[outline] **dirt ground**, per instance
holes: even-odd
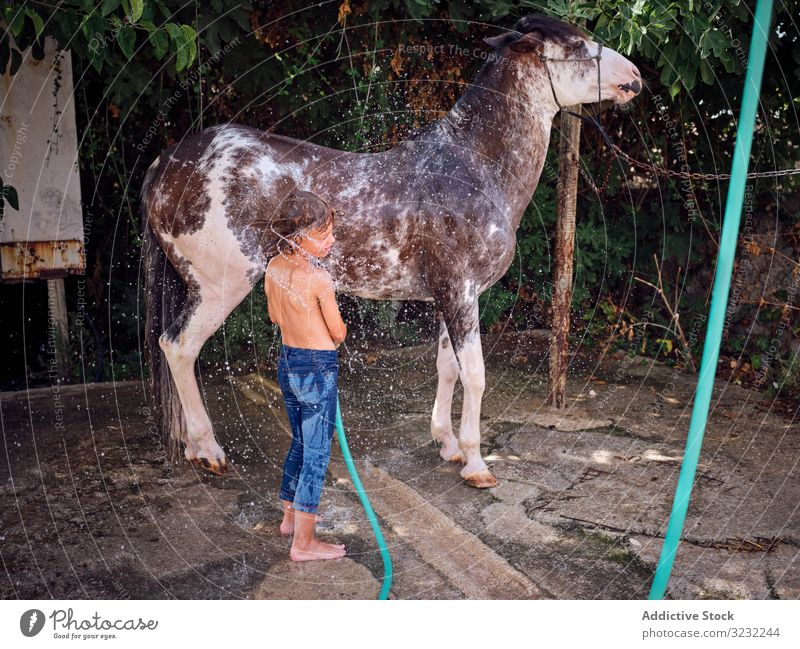
[[[543,404],[547,385],[546,337],[535,333],[482,337],[488,372],[482,410],[482,452],[499,485],[478,491],[459,479],[459,465],[441,462],[430,434],[430,416],[436,390],[435,346],[341,351],[340,398],[350,449],[364,475],[372,494],[395,569],[391,598],[465,598],[646,599],[662,545],[688,429],[696,377],[650,361],[622,356],[601,361],[578,355],[571,359],[567,412],[558,413]],[[290,441],[274,385],[274,364],[256,376],[204,377],[202,387],[219,440],[233,464],[229,477],[215,477],[186,462],[169,465],[140,383],[131,382],[0,393],[5,462],[0,463],[0,555],[3,567],[0,595],[5,598],[374,598],[380,587],[383,563],[336,444],[320,507],[320,536],[347,545],[347,558],[298,565],[288,560],[289,539],[278,532],[280,471]],[[786,403],[768,401],[759,393],[717,381],[686,524],[667,592],[667,598],[797,599],[800,594],[800,428]],[[453,402],[453,422],[457,432],[462,393],[459,385]],[[489,583],[486,568],[503,573],[506,586]]]

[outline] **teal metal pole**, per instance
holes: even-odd
[[[705,429],[719,354],[721,336],[728,299],[751,148],[753,131],[761,84],[772,11],[772,0],[758,0],[752,36],[735,147],[712,296],[710,313],[697,388],[685,451],[664,543],[648,599],[662,599],[668,582],[684,523]]]
[[[338,439],[345,462],[359,497],[364,508],[371,526],[384,563],[384,577],[381,590],[378,597],[380,601],[388,598],[393,575],[392,561],[374,511],[368,499],[355,467],[345,435],[338,396],[337,397],[336,424]]]

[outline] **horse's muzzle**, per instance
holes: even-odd
[[[638,81],[634,81],[625,84],[621,84],[618,86],[621,90],[626,91],[632,92],[637,95],[641,90],[641,83]]]

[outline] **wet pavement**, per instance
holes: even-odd
[[[677,373],[667,366],[620,357],[596,360],[575,355],[570,371],[567,412],[555,412],[543,404],[547,384],[546,341],[533,335],[484,336],[487,376],[482,412],[482,453],[500,484],[484,491],[468,487],[458,475],[460,465],[442,462],[430,434],[430,415],[436,390],[435,343],[408,348],[350,350],[341,358],[340,397],[349,445],[382,526],[395,568],[391,598],[469,598],[646,599],[663,540],[688,428],[696,375]],[[291,538],[280,535],[280,473],[290,438],[270,367],[260,372],[202,378],[202,388],[219,440],[233,464],[230,476],[217,478],[186,462],[169,465],[139,382],[103,384],[0,394],[5,461],[0,464],[0,553],[4,567],[0,593],[4,598],[375,598],[384,566],[336,443],[323,494],[318,532],[325,541],[346,543],[348,556],[334,561],[295,563],[287,560]],[[781,402],[771,402],[758,393],[718,380],[686,523],[667,592],[669,598],[797,599],[800,594],[800,479],[800,428]],[[457,431],[462,389],[457,384],[452,420]]]

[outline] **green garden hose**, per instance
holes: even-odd
[[[378,597],[379,600],[387,599],[392,581],[392,562],[375,514],[362,485],[348,447],[342,420],[339,401],[337,395],[336,425],[338,440],[347,467],[359,497],[372,527],[373,532],[382,556],[384,565],[384,575],[382,588]]]
[[[772,10],[772,0],[758,0],[756,11],[737,133],[714,282],[707,333],[685,451],[664,543],[648,599],[661,599],[664,594],[676,553],[687,510],[705,429],[718,359],[722,332],[728,299],[748,168],[756,111],[758,104]]]

